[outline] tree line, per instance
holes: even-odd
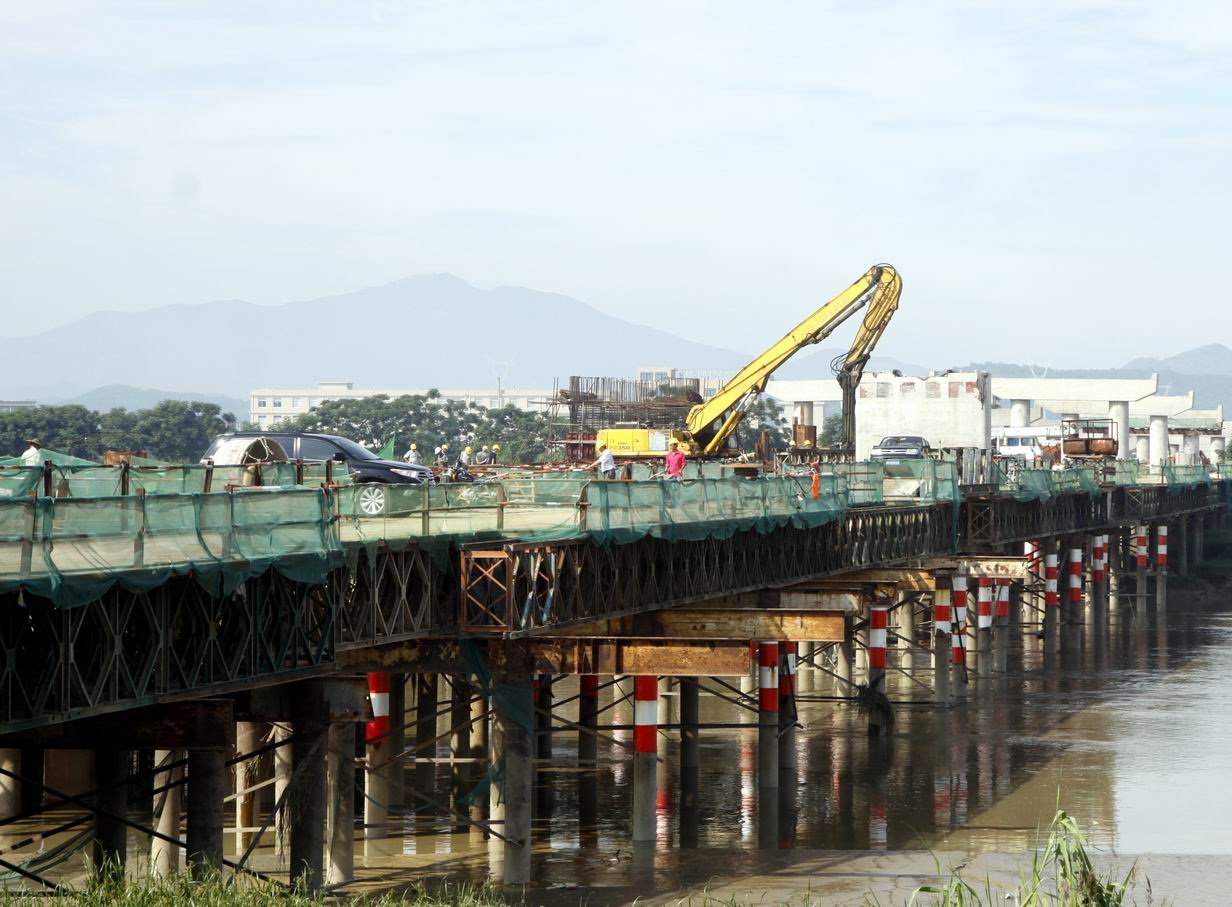
[[[28,407],[0,414],[0,453],[17,456],[28,446],[25,439],[36,438],[48,449],[91,460],[100,460],[105,450],[146,451],[148,456],[173,462],[197,462],[216,436],[235,428],[236,420],[232,413],[223,413],[218,404],[164,399],[152,408],[131,411],[119,407],[103,413],[78,405]]]

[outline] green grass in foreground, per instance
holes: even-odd
[[[995,904],[1007,904],[1016,907],[1119,907],[1127,903],[1136,875],[1136,864],[1131,867],[1122,879],[1097,871],[1088,852],[1088,845],[1076,821],[1062,810],[1058,810],[1051,825],[1047,845],[1033,854],[1030,867],[1019,871],[1019,885],[1008,891],[987,879],[974,885],[953,871],[946,883],[918,888],[909,902],[914,907],[985,907]],[[1150,904],[1150,888],[1147,884],[1147,897]]]
[[[1029,868],[1020,868],[1017,885],[1004,886],[989,879],[972,883],[954,869],[944,882],[918,888],[906,907],[990,907],[1003,904],[1012,907],[1125,907],[1137,878],[1136,864],[1122,878],[1099,872],[1092,861],[1088,845],[1075,820],[1059,809],[1050,827],[1047,843],[1033,854]],[[203,907],[310,907],[322,903],[307,894],[245,876],[195,883],[184,874],[167,880],[153,879],[118,881],[103,875],[84,887],[61,895],[55,903],[84,907],[168,907],[188,904]],[[327,899],[353,907],[497,907],[526,903],[521,892],[504,897],[497,888],[454,885],[431,891],[418,888],[407,893]],[[704,892],[677,900],[677,907],[733,907],[749,901],[716,897]],[[49,900],[44,896],[4,892],[0,894],[0,907],[47,907]],[[817,907],[826,902],[807,895],[794,903],[803,907]],[[1150,885],[1145,883],[1145,905],[1152,904]],[[882,904],[872,893],[865,900],[870,905]],[[764,897],[755,902],[764,907],[773,903]],[[947,875],[938,862],[937,875]],[[579,906],[586,901],[579,895]]]
[[[318,907],[323,902],[305,893],[245,876],[194,883],[185,874],[168,879],[148,879],[120,881],[102,877],[83,887],[50,900],[46,896],[0,892],[0,907],[48,907],[51,903],[76,907],[168,907],[186,905],[201,907]],[[493,907],[507,903],[500,894],[490,888],[451,884],[432,894],[420,888],[405,894],[363,895],[331,900],[353,907]]]

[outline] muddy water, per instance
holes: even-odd
[[[575,770],[576,734],[562,730],[553,736],[553,757],[537,771],[533,898],[536,903],[624,903],[637,898],[675,897],[704,889],[743,899],[785,899],[859,902],[870,890],[894,900],[934,873],[934,851],[948,861],[978,856],[981,871],[1009,873],[1051,820],[1058,803],[1082,822],[1093,845],[1110,854],[1169,854],[1148,860],[1154,878],[1187,888],[1179,903],[1219,903],[1232,885],[1232,758],[1232,612],[1188,610],[1175,603],[1166,619],[1118,613],[1105,640],[1087,630],[1081,648],[1046,657],[1032,638],[1015,648],[1009,677],[973,683],[964,706],[939,712],[926,703],[931,674],[926,653],[889,659],[907,670],[890,674],[897,721],[888,740],[870,740],[854,707],[827,699],[839,692],[835,681],[819,676],[798,703],[797,770],[779,773],[777,789],[761,785],[757,772],[756,716],[709,692],[732,696],[732,690],[703,679],[702,722],[749,727],[703,729],[697,778],[681,775],[677,731],[661,732],[657,844],[634,848],[629,841],[632,771],[626,749],[602,743],[597,772]],[[383,888],[426,875],[474,881],[499,873],[500,849],[465,831],[423,819],[409,820],[398,838],[357,844],[358,876]],[[632,723],[631,707],[621,702],[600,718],[614,726]],[[675,690],[669,690],[662,718],[676,721]],[[574,682],[559,682],[557,699],[576,693]],[[615,729],[610,735],[627,743],[630,731]],[[576,705],[565,705],[561,713],[573,720]],[[605,706],[618,687],[603,692]]]

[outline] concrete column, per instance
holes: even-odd
[[[189,749],[188,754],[187,817],[187,863],[193,879],[202,880],[223,870],[224,809],[227,776],[224,753],[220,751]]]
[[[1132,456],[1130,434],[1129,403],[1125,401],[1109,401],[1108,418],[1114,423],[1113,428],[1114,436],[1117,441],[1117,457],[1121,459],[1128,459]]]
[[[7,775],[0,775],[0,818],[8,818],[18,815],[21,811],[22,806],[21,802],[22,796],[21,783],[18,778]],[[22,750],[18,748],[1,748],[0,753],[0,768],[17,775],[23,774]]]
[[[1212,438],[1211,443],[1211,458],[1213,463],[1217,465],[1223,454],[1226,446],[1226,439],[1222,436]]]
[[[387,753],[386,758],[405,753],[407,749],[407,701],[408,681],[406,673],[389,673],[389,723]],[[387,801],[389,813],[401,816],[406,806],[406,770],[408,763],[405,756],[390,762],[386,769]]]
[[[486,696],[478,695],[472,700],[470,707],[470,717],[474,722],[471,728],[471,756],[476,761],[472,763],[470,775],[470,790],[474,791],[486,772],[490,757],[490,726],[489,704]],[[472,798],[469,808],[469,815],[472,823],[483,823],[487,821],[487,803],[480,798]],[[470,836],[482,838],[485,834],[481,827],[471,824]]]
[[[329,748],[327,768],[329,799],[327,815],[327,838],[329,851],[327,881],[330,886],[342,885],[354,881],[354,821],[356,724],[352,722],[336,722],[329,726],[328,736]]]
[[[697,677],[681,677],[679,685],[681,738],[681,767],[696,769],[700,766],[699,751],[699,681]]]
[[[778,786],[778,729],[779,725],[778,642],[764,641],[758,644],[759,685],[758,690],[759,714],[758,757],[758,785],[762,788],[772,788]]]
[[[1177,574],[1183,576],[1188,575],[1190,566],[1192,562],[1190,529],[1191,517],[1182,516],[1176,519],[1175,528],[1168,540],[1172,556],[1169,560],[1169,566],[1174,569]]]
[[[250,758],[236,764],[234,768],[234,788],[236,795],[235,849],[237,853],[243,853],[254,834],[243,829],[256,827],[256,807],[257,792],[241,793],[259,783],[258,760]],[[264,726],[254,722],[236,722],[236,756],[242,756],[260,748],[264,735]]]
[[[657,832],[656,807],[658,790],[657,761],[658,681],[654,675],[637,675],[635,679],[634,738],[633,773],[634,779],[632,840],[636,842],[655,841]]]
[[[180,839],[181,811],[183,788],[178,786],[165,790],[160,789],[179,782],[184,778],[184,767],[180,766],[170,770],[158,772],[154,778],[155,791],[153,811],[153,820],[155,831],[168,837]],[[168,878],[178,873],[180,868],[180,847],[154,837],[151,842],[150,872],[155,878]],[[164,766],[184,758],[184,750],[155,750],[155,766]]]
[[[1167,598],[1167,577],[1170,563],[1169,554],[1169,528],[1167,524],[1160,524],[1157,529],[1156,554],[1156,608],[1162,610],[1166,608]]]
[[[793,775],[796,767],[796,715],[794,682],[796,677],[796,644],[792,642],[783,642],[781,648],[779,687],[778,766],[780,771]]]
[[[301,880],[312,895],[321,891],[324,876],[323,869],[325,812],[327,729],[325,708],[319,689],[309,683],[299,685],[308,688],[293,700],[295,712],[293,719],[292,761],[295,773],[293,784],[290,823],[290,879],[293,884]]]
[[[1147,597],[1149,554],[1149,527],[1145,525],[1139,525],[1136,529],[1134,547],[1134,559],[1136,583],[1135,591],[1136,597],[1142,606],[1147,605]]]
[[[951,704],[950,681],[950,667],[952,659],[952,615],[951,590],[943,584],[948,583],[948,577],[937,577],[933,600],[933,614],[934,634],[932,658],[933,662],[934,704],[947,708]]]
[[[802,425],[815,425],[814,410],[814,403],[811,401],[797,401],[795,404],[795,419]]]
[[[953,602],[953,621],[951,637],[952,690],[955,698],[966,695],[967,687],[966,650],[966,629],[968,609],[968,577],[956,573],[951,579]]]
[[[1191,567],[1201,565],[1205,557],[1205,545],[1204,538],[1206,517],[1196,514],[1192,519],[1192,523],[1188,549]]]
[[[46,753],[42,746],[24,746],[21,751],[22,768],[21,774],[29,780],[21,785],[21,812],[30,813],[38,811],[44,803],[44,791],[40,784],[45,781]]]
[[[415,720],[415,789],[417,793],[435,799],[436,790],[435,763],[431,760],[435,758],[436,747],[433,742],[437,732],[437,709],[439,698],[438,674],[426,672],[415,674],[416,715]],[[426,799],[416,796],[413,810],[418,814],[433,814],[436,810]]]
[[[1083,591],[1084,551],[1080,543],[1075,541],[1071,543],[1068,556],[1068,592],[1066,608],[1062,618],[1063,629],[1066,639],[1072,643],[1081,639],[1081,631],[1083,620]]]
[[[286,857],[290,851],[288,847],[290,828],[288,818],[290,813],[289,798],[284,796],[289,787],[293,772],[290,747],[291,729],[286,723],[273,724],[274,742],[281,744],[273,750],[274,784],[274,802],[283,804],[282,809],[277,809],[274,819],[275,836],[274,841],[275,854],[280,857]]]
[[[853,692],[852,684],[855,660],[854,653],[854,637],[850,615],[844,615],[844,639],[836,646],[836,673],[839,679],[838,690],[838,696],[850,696]]]
[[[812,693],[816,687],[816,678],[817,672],[812,663],[816,650],[816,642],[806,641],[797,643],[799,657],[795,685],[796,693]]]
[[[1109,575],[1108,568],[1109,535],[1097,534],[1092,538],[1091,591],[1090,603],[1092,624],[1096,634],[1102,635],[1105,631],[1108,611],[1109,585],[1108,579]]]
[[[506,839],[503,843],[503,883],[508,884],[527,884],[530,880],[531,834],[531,805],[533,770],[533,713],[532,676],[529,669],[529,652],[522,652],[522,662],[502,680],[506,688],[502,696],[492,698],[496,709],[493,730],[494,758],[504,758],[505,771],[493,786],[503,819],[500,829]]]
[[[95,754],[95,782],[98,810],[95,815],[93,861],[95,869],[119,877],[124,877],[127,858],[127,828],[123,820],[127,818],[128,781],[130,754],[128,750],[108,749],[96,749]]]
[[[1149,425],[1149,460],[1152,467],[1158,467],[1168,463],[1170,454],[1169,443],[1168,418],[1166,415],[1151,415]]]
[[[993,598],[994,586],[992,577],[980,576],[978,580],[977,595],[977,620],[974,638],[975,643],[973,652],[977,677],[990,677],[992,672]]]
[[[578,711],[578,723],[579,727],[577,744],[578,762],[580,766],[594,766],[597,762],[597,738],[595,733],[598,725],[599,699],[599,679],[597,675],[589,674],[580,676],[579,683],[580,689]]]
[[[900,653],[899,665],[908,670],[912,667],[914,659],[913,647],[915,643],[915,602],[909,599],[901,604],[895,611],[898,617],[898,629]]]
[[[1010,426],[1016,428],[1020,428],[1028,426],[1030,422],[1030,400],[1022,399],[1013,399],[1010,405]]]
[[[473,692],[471,686],[462,675],[454,676],[451,692],[451,702],[450,721],[451,726],[450,745],[451,759],[450,772],[451,804],[456,811],[465,814],[466,808],[462,800],[470,790],[471,766],[469,760],[471,753],[470,699]]]
[[[553,753],[552,728],[552,718],[551,713],[553,705],[552,675],[542,674],[537,677],[534,689],[536,705],[535,716],[535,757],[537,761],[551,760]]]
[[[1150,442],[1149,435],[1137,435],[1134,440],[1134,455],[1140,464],[1148,464],[1151,462],[1150,457]]]
[[[396,753],[390,740],[392,674],[383,672],[368,673],[369,700],[373,718],[365,724],[365,762],[364,835],[366,840],[379,840],[386,837],[389,831],[389,807],[393,801],[392,778],[395,773],[401,773],[400,764],[390,760]]]
[[[1045,595],[1044,625],[1045,647],[1046,651],[1054,653],[1060,651],[1060,614],[1058,581],[1059,568],[1055,542],[1050,539],[1044,543]]]
[[[1198,434],[1194,432],[1190,432],[1182,435],[1181,447],[1183,454],[1183,458],[1182,462],[1186,465],[1197,465],[1200,461],[1200,438]]]
[[[1007,671],[1010,630],[1010,587],[1009,580],[998,580],[995,589],[992,637],[992,670],[1003,675]]]

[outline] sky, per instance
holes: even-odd
[[[0,4],[0,336],[25,336],[100,309],[136,310],[229,297],[270,304],[342,293],[424,272],[448,271],[479,287],[514,284],[571,295],[618,316],[735,350],[756,350],[879,261],[893,263],[905,278],[902,306],[878,352],[916,362],[952,364],[989,360],[1100,367],[1230,339],[1221,282],[1209,284],[1225,244],[1232,100],[1232,7],[1220,3],[1046,0],[1025,4],[886,2],[747,3],[411,2],[41,2]]]

